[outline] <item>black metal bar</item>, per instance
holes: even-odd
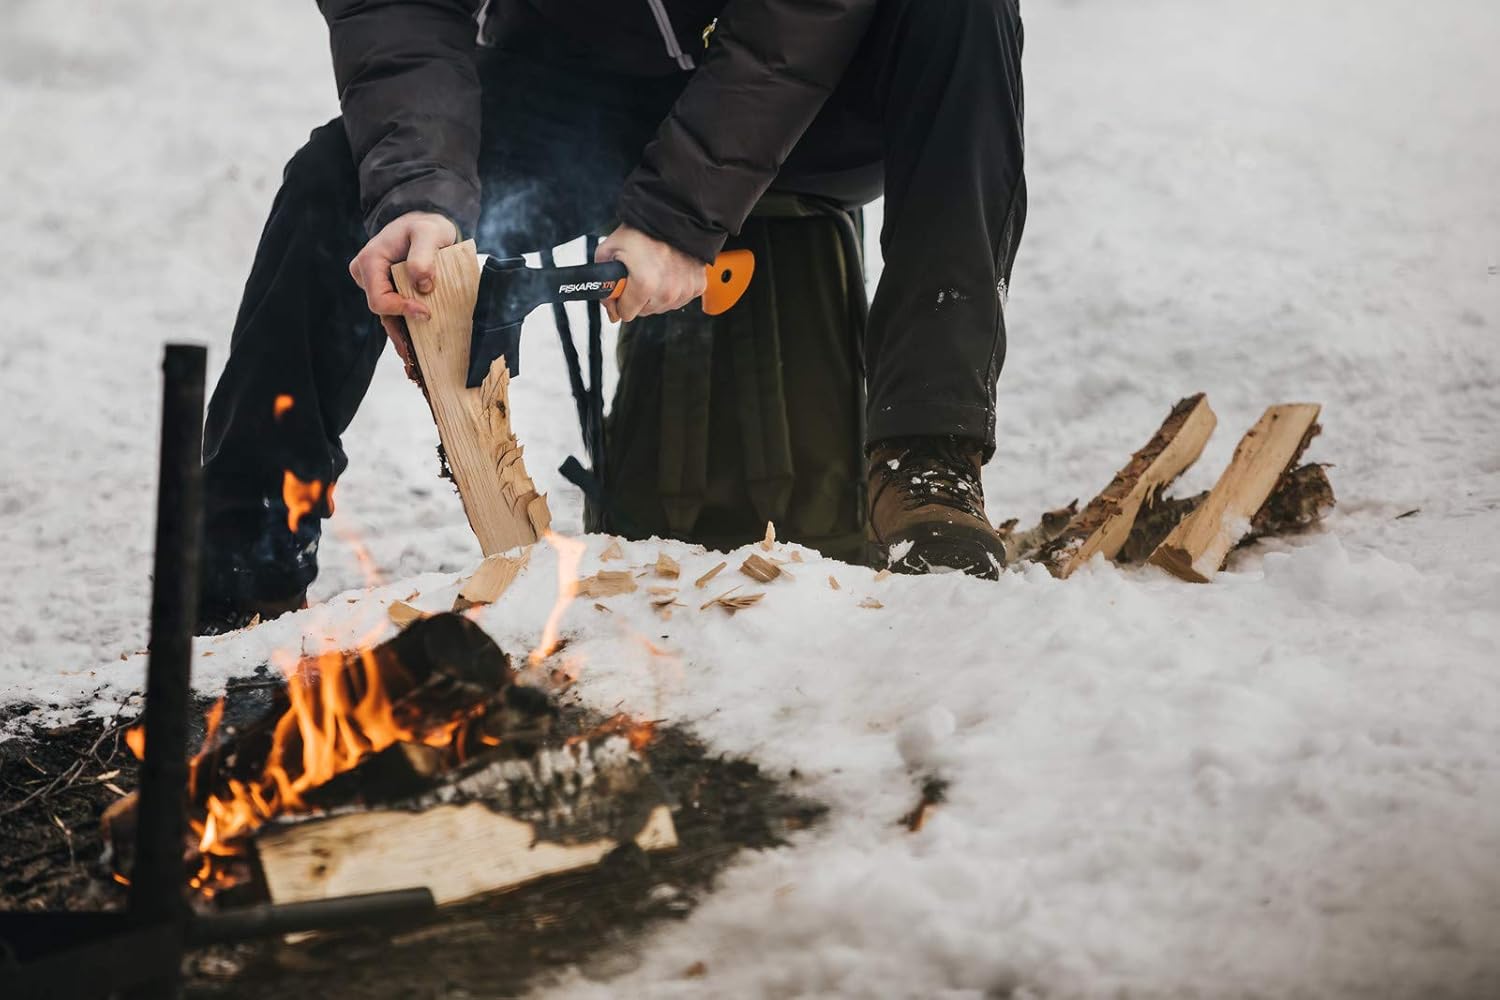
[[[145,711],[145,752],[140,774],[137,840],[129,903],[130,918],[138,926],[167,923],[180,926],[187,912],[183,894],[183,874],[191,649],[196,620],[202,524],[202,482],[201,459],[206,349],[196,345],[168,344],[163,361],[163,395],[158,500]],[[140,996],[175,996],[180,983],[175,962],[162,982],[143,987]]]
[[[132,928],[121,924],[115,929],[102,931],[88,922],[76,929],[68,946],[52,950],[36,959],[14,968],[0,968],[0,995],[7,1000],[94,1000],[119,995],[154,999],[174,995],[161,991],[161,969],[179,967],[182,953],[182,924],[168,923]]]
[[[263,904],[195,917],[188,925],[188,944],[192,947],[309,931],[326,931],[365,926],[378,922],[426,915],[436,908],[434,897],[427,888],[413,888],[286,904]]]

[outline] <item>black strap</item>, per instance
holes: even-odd
[[[575,456],[569,456],[558,471],[604,509],[611,520],[618,523],[619,518],[607,502],[605,463],[602,334],[602,316],[600,304],[596,299],[587,302],[588,318],[588,355],[589,381],[585,383],[582,370],[582,360],[573,339],[572,327],[564,304],[558,301],[552,304],[554,318],[567,366],[569,381],[585,449],[591,466],[586,470]],[[585,258],[592,260],[598,244],[597,237],[590,236],[585,239]],[[553,248],[540,250],[541,261],[548,268],[556,266]]]

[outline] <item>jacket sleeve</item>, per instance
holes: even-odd
[[[623,188],[617,208],[621,220],[706,262],[715,257],[729,232],[736,232],[845,72],[870,23],[877,0],[731,0],[719,18],[708,53]]]
[[[477,165],[480,129],[480,87],[473,59],[476,42],[475,3],[470,0],[317,0],[329,28],[333,62],[344,124],[358,168],[362,210],[367,230],[373,233],[404,212],[423,210],[447,214],[465,232],[472,232],[478,218],[480,190]]]

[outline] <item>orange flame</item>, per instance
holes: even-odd
[[[578,570],[587,547],[585,542],[564,537],[551,530],[545,533],[545,540],[558,552],[558,575],[557,598],[546,622],[538,646],[529,654],[529,663],[536,666],[557,650],[559,645],[560,623],[566,611],[577,595],[579,583]]]
[[[274,416],[278,420],[294,407],[294,397],[288,394],[280,394],[275,399],[273,406]]]
[[[336,649],[293,662],[289,656],[273,657],[288,678],[288,707],[275,725],[262,774],[252,780],[230,779],[224,792],[207,797],[204,819],[193,824],[202,854],[223,856],[241,853],[234,840],[249,834],[277,814],[308,809],[305,792],[354,767],[362,758],[400,741],[419,741],[435,747],[449,746],[461,731],[465,720],[440,720],[429,729],[416,729],[399,721],[378,660],[368,647],[350,659]],[[206,891],[212,891],[210,861],[193,883]]]
[[[290,531],[296,533],[303,517],[312,512],[323,497],[325,484],[320,480],[302,481],[288,468],[284,473],[283,490],[283,499],[288,511],[287,525]],[[331,489],[329,499],[331,509]]]
[[[137,725],[125,730],[124,735],[125,743],[137,760],[144,760],[145,750],[145,732],[144,725]]]

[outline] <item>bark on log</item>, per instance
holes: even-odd
[[[1221,568],[1230,551],[1251,533],[1253,519],[1320,429],[1316,422],[1320,411],[1319,404],[1286,404],[1269,407],[1236,447],[1232,461],[1203,502],[1174,529],[1150,556],[1150,562],[1190,582],[1208,582]]]
[[[442,448],[472,528],[486,557],[535,543],[551,525],[546,497],[539,495],[523,464],[522,450],[511,428],[508,394],[509,374],[503,361],[497,359],[480,389],[465,388],[479,267],[473,240],[438,251],[434,290],[427,296],[417,291],[402,263],[392,268],[395,285],[403,296],[420,300],[432,314],[429,320],[407,319],[407,326],[429,404],[438,428]]]
[[[1142,507],[1197,460],[1217,421],[1203,393],[1179,400],[1155,434],[1115,476],[1109,485],[1072,519],[1064,531],[1041,549],[1038,559],[1056,576],[1064,579],[1098,553],[1112,560],[1125,542]]]

